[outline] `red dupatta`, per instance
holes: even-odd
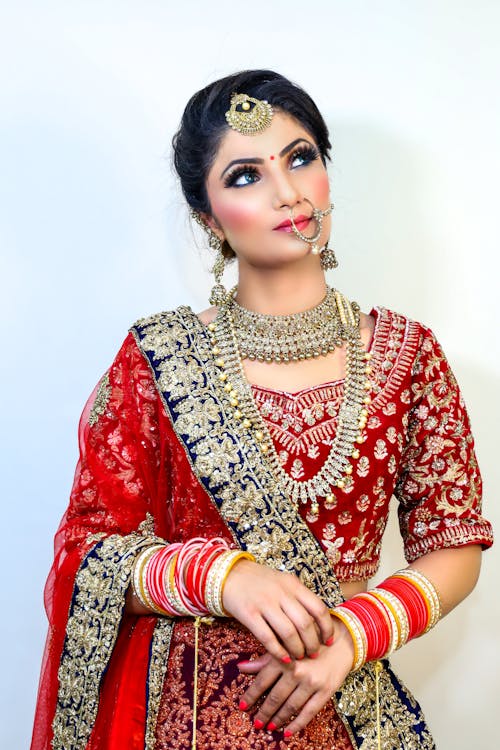
[[[131,335],[128,335],[112,365],[90,397],[83,411],[79,427],[80,456],[68,507],[55,536],[55,556],[45,589],[45,603],[49,627],[41,671],[31,748],[35,750],[50,750],[54,738],[52,725],[58,709],[58,694],[69,677],[62,662],[70,613],[76,599],[75,580],[87,560],[99,568],[100,577],[118,571],[127,576],[133,551],[151,542],[153,533],[166,540],[183,541],[199,534],[200,515],[204,520],[203,532],[208,536],[230,536],[222,520],[195,476],[158,397],[149,368]],[[122,584],[120,602],[114,609],[115,645],[100,656],[106,660],[99,681],[99,711],[79,706],[81,729],[93,729],[89,747],[103,748],[104,736],[108,750],[143,748],[147,722],[148,671],[151,657],[150,650],[158,618],[122,616],[125,589]],[[115,559],[106,567],[99,552],[103,544],[115,550]],[[73,674],[68,690],[78,690],[78,674]],[[80,646],[85,652],[85,641],[93,640],[90,632],[84,635]],[[76,740],[71,734],[67,738],[68,746]],[[95,659],[95,652],[82,655]]]

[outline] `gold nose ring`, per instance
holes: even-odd
[[[311,245],[311,253],[317,255],[320,251],[317,241],[321,235],[323,218],[331,213],[334,207],[334,204],[330,204],[328,208],[324,210],[315,207],[309,199],[305,198],[303,199],[312,207],[312,216],[316,221],[318,226],[315,234],[311,237],[305,236],[296,226],[293,216],[293,207],[289,211],[292,230],[299,239]]]

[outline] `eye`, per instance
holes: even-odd
[[[315,160],[319,157],[319,151],[315,147],[308,145],[303,145],[295,150],[292,154],[290,158],[290,168],[296,168],[308,164]]]
[[[224,182],[225,187],[243,187],[254,183],[259,180],[259,175],[257,170],[255,167],[247,166],[243,166],[231,172],[225,179]]]

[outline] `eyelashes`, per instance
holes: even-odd
[[[301,166],[303,164],[307,164],[319,158],[319,153],[318,149],[311,145],[303,145],[294,150],[290,158],[290,164],[293,164],[294,161],[298,159],[302,159],[302,164],[297,166]]]
[[[259,181],[260,177],[259,169],[253,165],[250,164],[246,165],[240,165],[226,175],[224,182],[224,187],[244,187]],[[308,144],[304,144],[293,150],[289,157],[288,163],[290,169],[295,169],[306,165],[314,161],[320,157],[318,149]]]
[[[257,180],[259,176],[258,170],[255,166],[247,165],[248,166],[243,165],[237,168],[236,168],[225,177],[224,182],[224,187],[243,187],[248,184],[251,184]],[[251,180],[244,180],[242,179],[250,176]]]

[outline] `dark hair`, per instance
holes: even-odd
[[[274,108],[288,113],[300,122],[315,140],[324,164],[329,157],[330,142],[328,130],[323,118],[311,97],[301,88],[278,73],[268,70],[247,70],[226,77],[212,83],[193,95],[185,108],[179,129],[173,138],[173,162],[180,179],[183,193],[190,208],[210,215],[211,209],[206,189],[206,178],[217,153],[220,141],[229,128],[224,113],[229,109],[232,93],[243,93],[259,99],[266,99]],[[234,253],[225,242],[224,253],[225,257],[233,257]]]

